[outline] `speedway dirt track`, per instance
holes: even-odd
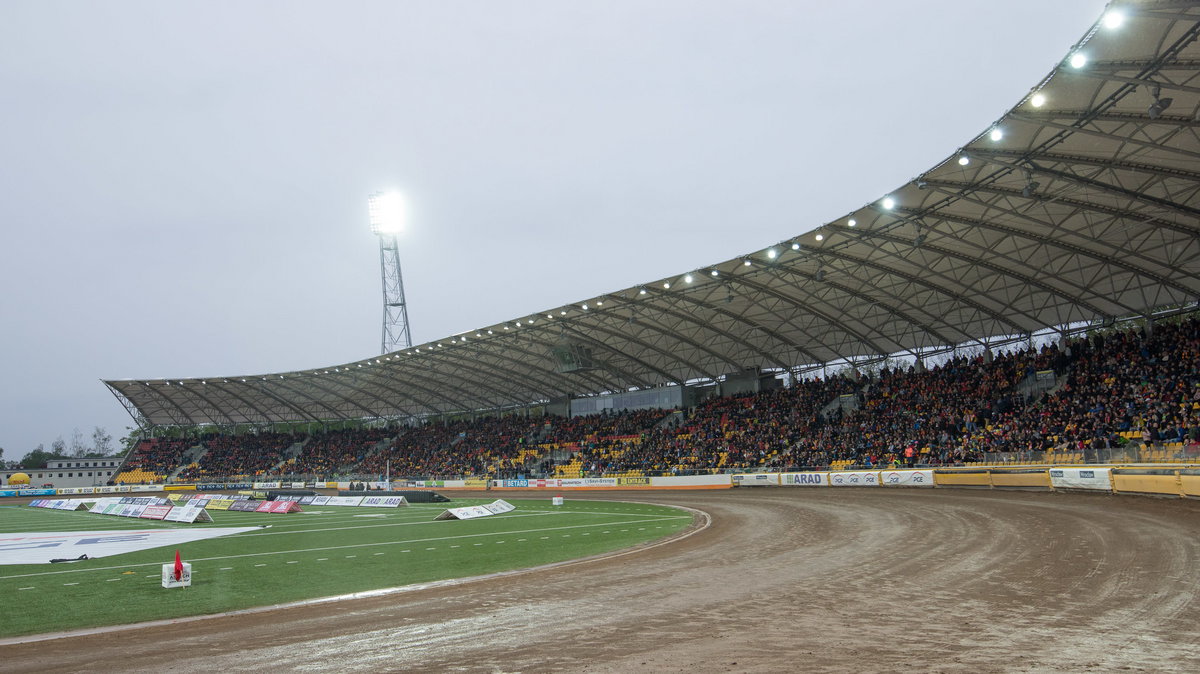
[[[698,491],[568,494],[568,498],[648,501],[692,507],[711,515],[711,525],[676,542],[608,559],[382,597],[0,647],[0,671],[232,672],[237,671],[702,672],[857,671],[1200,671],[1200,502],[1105,495],[955,490],[744,488],[727,491]]]

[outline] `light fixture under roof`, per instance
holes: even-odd
[[[995,141],[1000,141],[1004,135],[1002,129],[996,127],[991,130],[989,134],[990,140]]]
[[[1079,69],[1085,66],[1088,60],[1086,55],[1081,52],[1076,52],[1070,56],[1068,63],[1072,68]]]
[[[693,277],[690,273],[684,276],[684,281],[689,284],[693,282]]]
[[[1164,111],[1173,103],[1173,98],[1169,97],[1164,98],[1160,98],[1161,90],[1160,86],[1155,85],[1152,91],[1154,101],[1148,109],[1147,113],[1151,120],[1155,120],[1159,119]]]
[[[669,282],[665,282],[662,284],[664,289],[668,289],[670,288],[670,284]]]
[[[1110,29],[1116,29],[1123,25],[1126,17],[1123,11],[1116,9],[1106,12],[1102,21],[1105,28]]]
[[[1046,102],[1046,96],[1040,92],[1034,94],[1031,98],[1030,102],[1033,107],[1038,108],[1043,106]]]
[[[715,269],[712,269],[710,273],[711,276],[715,277],[719,276],[719,271]]]
[[[970,159],[968,155],[964,154],[959,156],[957,163],[961,166],[965,166],[970,163]]]
[[[800,243],[794,241],[791,245],[791,249],[794,251],[798,251],[801,247]]]
[[[895,199],[889,196],[883,198],[881,202],[882,207],[887,210],[892,210],[895,206]]]
[[[850,218],[847,222],[848,227],[852,227],[852,228],[857,226],[857,222],[855,218]]]
[[[768,249],[767,252],[767,257],[772,260],[776,258],[777,256],[777,252],[773,249]]]
[[[747,258],[743,260],[743,266],[751,266],[752,264],[751,260]]]
[[[824,240],[824,238],[825,238],[823,234],[818,232],[815,236],[815,240],[819,242]]]

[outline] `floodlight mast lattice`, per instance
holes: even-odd
[[[383,316],[381,353],[387,353],[411,347],[411,338],[399,258],[397,234],[403,227],[405,216],[404,200],[398,192],[381,192],[370,195],[368,202],[371,232],[378,236],[380,247],[380,260],[384,303]]]

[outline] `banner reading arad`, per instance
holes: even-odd
[[[785,473],[781,475],[781,483],[786,486],[829,486],[829,474],[822,472],[803,472],[801,473]]]

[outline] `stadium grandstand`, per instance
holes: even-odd
[[[1200,9],[1193,3],[1145,0],[1108,13],[1017,104],[926,172],[840,217],[790,238],[723,260],[361,361],[296,371],[211,377],[105,381],[145,435],[118,475],[118,481],[196,480],[259,475],[547,476],[618,475],[864,465],[1119,461],[1195,462],[1200,419],[1198,300],[1200,293]]]

